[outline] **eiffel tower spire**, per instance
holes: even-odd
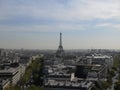
[[[60,42],[59,46],[62,46],[62,33],[60,31]]]
[[[56,53],[57,56],[62,57],[64,54],[64,52],[62,44],[62,33],[60,31],[60,40],[58,49]]]

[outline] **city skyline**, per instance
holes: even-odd
[[[36,49],[57,49],[57,48],[59,44],[59,33],[62,32],[63,36],[63,45],[64,49],[89,49],[93,48],[108,49],[120,49],[120,40],[119,42],[120,36],[120,5],[119,7],[120,1],[118,0],[33,0],[0,0],[0,48],[10,48],[17,49],[15,48]]]

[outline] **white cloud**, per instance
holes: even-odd
[[[102,27],[103,28],[110,28],[112,30],[120,30],[120,24],[108,23],[99,23],[101,24],[97,24],[96,27],[98,28]]]
[[[1,6],[2,8],[0,10],[1,14],[0,17],[4,18],[5,17],[13,17],[19,15],[31,16],[33,18],[42,18],[47,19],[64,20],[87,20],[96,18],[103,19],[120,19],[120,5],[119,7],[120,1],[118,0],[86,0],[69,0],[69,3],[67,5],[63,5],[63,4],[57,2],[57,0],[49,0],[49,2],[46,1],[46,5],[44,2],[45,5],[42,5],[43,2],[35,3],[31,3],[28,1],[24,1],[24,2],[20,4],[16,3],[18,4],[12,2],[12,5],[10,2],[10,4],[8,3],[4,5],[4,2],[2,6]],[[18,1],[13,1],[16,2]]]
[[[115,0],[108,1],[94,0],[69,0],[72,2],[70,3],[66,6],[64,6],[56,2],[45,7],[31,7],[32,13],[33,17],[44,18],[50,18],[58,20],[86,20],[98,18],[101,19],[120,19],[120,5],[119,7],[120,2]]]
[[[114,19],[119,17],[120,13],[120,7],[119,6],[120,2],[119,2],[115,0],[105,0],[107,1],[103,0],[84,0],[85,6],[83,6],[82,12],[83,18],[87,18],[92,19],[96,18],[101,19],[112,19],[110,18]],[[81,8],[80,6],[79,8]]]

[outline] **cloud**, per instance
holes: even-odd
[[[87,20],[96,18],[103,19],[110,19],[108,18],[120,19],[120,5],[119,7],[120,1],[118,0],[105,0],[107,1],[101,0],[70,0],[66,2],[68,4],[64,4],[57,1],[59,0],[40,0],[38,3],[38,0],[35,0],[34,2],[30,0],[31,1],[25,0],[10,0],[12,1],[4,2],[3,1],[3,6],[2,4],[0,11],[3,13],[0,15],[0,19],[1,17],[3,18],[7,17],[11,18],[11,17],[13,18],[18,15],[18,18],[20,15],[31,16],[33,18],[42,18],[47,19],[64,20]]]
[[[88,23],[92,23],[95,19],[106,20],[110,19],[113,20],[120,20],[120,5],[119,7],[120,1],[118,0],[62,0],[61,2],[58,0],[16,0],[1,0],[0,3],[0,13],[1,11],[0,18],[0,22],[8,22],[6,23],[1,24],[0,29],[0,30],[17,31],[52,31],[77,30],[85,30],[88,26],[89,28],[93,27],[89,25],[84,25],[80,23],[78,23],[76,24],[77,21],[81,22],[85,21],[84,22],[92,21]],[[118,24],[114,25],[108,24],[110,25],[105,24],[105,22],[102,22],[101,25],[97,25],[97,27],[103,26],[105,27],[109,26],[110,27],[119,28],[119,26]],[[31,22],[34,20],[38,20],[37,22],[42,22],[41,19],[44,21],[44,19],[47,23],[47,21],[50,23],[45,24],[40,24],[35,21],[34,22],[36,23],[29,23]],[[24,18],[25,18],[32,19],[27,21],[27,19],[25,23]],[[53,20],[53,24],[52,25],[50,21],[48,20]],[[16,25],[16,20],[17,18],[18,25]],[[12,26],[8,25],[9,23],[13,25]],[[23,23],[21,26],[20,23]],[[112,21],[109,22],[112,23]],[[94,25],[96,25],[95,22]],[[23,18],[20,17],[25,17]]]
[[[108,23],[99,23],[101,24],[97,24],[96,27],[98,28],[102,27],[103,28],[108,28],[112,30],[120,30],[120,24]]]
[[[32,26],[27,25],[17,26],[13,26],[9,25],[11,26],[7,25],[0,25],[0,31],[21,31],[19,32],[24,31],[29,31],[40,32],[43,31],[41,32],[51,31],[56,32],[60,31],[64,31],[79,30],[84,30],[84,27],[78,24],[77,25],[75,24],[53,24],[49,25],[48,23],[48,25],[46,24],[42,25],[44,24],[40,25],[30,25]]]

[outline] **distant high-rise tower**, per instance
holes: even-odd
[[[60,31],[60,41],[58,49],[56,53],[56,54],[58,57],[62,57],[64,54],[64,52],[62,44],[62,33]]]

